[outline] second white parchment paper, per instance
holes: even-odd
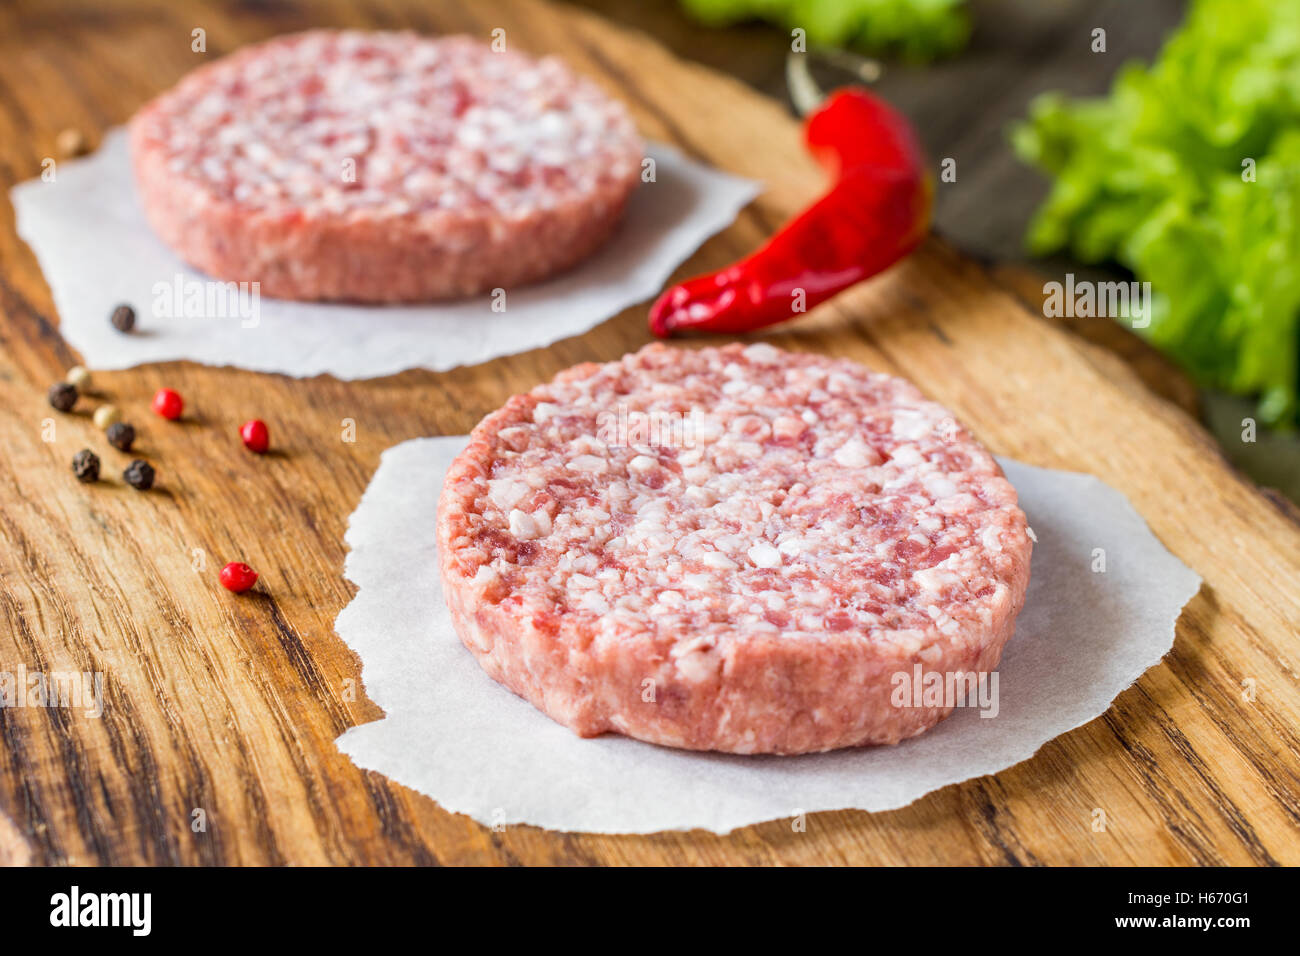
[[[619,232],[595,256],[555,279],[505,292],[504,311],[494,311],[491,295],[440,304],[384,307],[284,301],[226,292],[226,287],[183,264],[152,234],[137,200],[125,132],[111,130],[99,151],[89,158],[57,164],[54,181],[26,181],[12,190],[18,234],[32,247],[49,285],[60,317],[60,333],[92,369],[122,369],[153,362],[183,360],[305,377],[327,373],[346,380],[380,377],[414,367],[442,371],[544,346],[586,331],[628,307],[656,295],[677,266],[713,234],[726,227],[760,190],[757,184],[702,165],[663,144],[649,144],[648,153],[655,161],[655,179],[635,190]],[[116,304],[129,304],[138,312],[137,333],[122,336],[107,319]]]

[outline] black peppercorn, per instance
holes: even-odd
[[[153,485],[155,477],[155,469],[145,461],[137,459],[131,462],[123,474],[124,480],[133,487],[139,490],[149,490]]]
[[[111,316],[111,322],[115,329],[123,333],[127,333],[132,331],[134,327],[136,315],[134,310],[131,306],[123,304],[116,307]]]
[[[47,393],[47,398],[50,405],[61,412],[67,412],[71,410],[78,400],[79,394],[78,389],[73,385],[65,382],[61,382],[50,386]]]
[[[98,480],[100,472],[100,458],[88,449],[83,449],[76,454],[72,462],[72,469],[78,480],[84,483],[92,483]]]
[[[121,451],[126,452],[130,450],[136,436],[134,427],[128,423],[120,422],[110,425],[106,431],[106,438],[113,447]]]

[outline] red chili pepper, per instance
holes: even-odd
[[[926,171],[923,152],[907,120],[881,100],[859,89],[849,88],[835,92],[805,122],[805,144],[834,180],[830,190],[752,255],[716,273],[696,277],[665,291],[650,310],[650,329],[661,338],[686,329],[717,333],[742,333],[779,322],[811,308],[852,285],[884,270],[913,250],[927,234],[934,188]]]

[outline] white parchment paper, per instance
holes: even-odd
[[[1005,769],[1029,757],[1046,742],[1103,714],[1115,697],[1171,649],[1179,610],[1199,590],[1200,578],[1166,550],[1120,493],[1093,477],[1001,460],[1037,537],[1027,602],[999,668],[998,716],[984,719],[976,709],[961,709],[925,735],[898,745],[793,757],[749,757],[683,752],[615,736],[582,740],[488,678],[454,633],[441,594],[434,541],[437,489],[429,477],[443,474],[466,441],[464,437],[416,439],[388,449],[348,528],[346,574],[360,590],[337,620],[337,632],[362,657],[365,688],[388,716],[345,732],[337,744],[358,766],[381,773],[485,824],[525,823],[556,830],[614,833],[701,828],[719,832],[797,813],[847,808],[879,811],[901,807],[942,786]],[[1098,547],[1104,551],[1105,571],[1095,571]]]
[[[505,311],[493,312],[491,296],[442,305],[381,307],[291,302],[260,297],[253,317],[247,301],[206,298],[218,285],[178,260],[150,231],[137,200],[124,129],[109,131],[100,150],[86,159],[57,163],[54,180],[22,182],[11,191],[18,233],[31,246],[49,283],[60,318],[60,332],[90,368],[119,369],[151,362],[186,360],[304,377],[328,373],[345,380],[376,377],[415,367],[442,371],[536,348],[584,332],[631,305],[657,295],[674,269],[712,235],[727,226],[759,190],[758,184],[697,164],[670,147],[652,143],[647,153],[655,159],[655,181],[637,188],[620,231],[593,258],[554,280],[508,291]],[[120,303],[131,304],[137,311],[137,333],[122,336],[109,325],[109,314]],[[204,307],[193,308],[195,283],[203,283]]]

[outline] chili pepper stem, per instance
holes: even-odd
[[[802,117],[816,109],[827,98],[827,92],[816,80],[810,67],[810,61],[822,60],[834,67],[853,74],[859,83],[867,84],[876,83],[885,72],[880,62],[843,50],[831,49],[787,53],[785,69],[787,89],[796,112]]]
[[[667,290],[652,306],[649,317],[651,332],[661,337],[688,330],[717,333],[741,333],[761,328],[805,312],[852,285],[882,271],[911,252],[924,239],[930,219],[933,189],[919,144],[906,120],[881,100],[859,89],[838,90],[805,121],[805,145],[835,178],[830,188],[819,200],[786,225],[757,252],[720,272],[694,277]]]

